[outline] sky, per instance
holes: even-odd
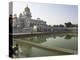
[[[30,9],[32,15],[32,19],[36,19],[39,18],[44,21],[46,21],[48,25],[58,25],[56,24],[60,25],[58,24],[64,24],[66,22],[70,22],[74,24],[78,24],[78,6],[76,5],[70,5],[56,4],[45,3],[41,3],[27,2],[13,2],[13,14],[17,14],[18,17],[21,12],[22,14],[25,8],[26,6],[27,8],[27,4]]]

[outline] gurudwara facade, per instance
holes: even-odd
[[[48,30],[46,30],[48,26],[47,27],[46,21],[44,21],[39,18],[35,19],[31,19],[32,15],[31,17],[31,13],[29,7],[27,6],[24,10],[23,15],[21,12],[18,18],[15,14],[13,20],[13,32],[16,33],[23,33],[34,32],[38,31],[36,32],[46,32]]]

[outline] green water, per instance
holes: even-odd
[[[59,33],[61,34],[53,34],[43,35],[29,36],[24,37],[20,38],[14,38],[14,40],[17,39],[19,39],[23,41],[27,41],[32,42],[36,44],[39,44],[46,47],[52,48],[56,47],[68,49],[77,51],[78,45],[78,38],[77,34],[73,34],[71,33],[67,34],[63,34]],[[40,48],[34,47],[34,46],[19,42],[13,41],[15,42],[13,43],[15,47],[15,44],[19,44],[20,50],[22,52],[19,53],[19,57],[33,57],[46,56],[50,56],[61,55],[65,55],[65,53],[60,52],[50,51]]]

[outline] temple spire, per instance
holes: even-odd
[[[28,4],[27,2],[27,6],[28,8]]]

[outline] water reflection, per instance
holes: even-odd
[[[47,36],[40,35],[38,36],[31,36],[33,37],[29,36],[31,37],[19,38],[19,39],[32,42],[37,43],[42,43],[46,41]]]
[[[66,35],[65,38],[67,40],[71,39],[73,36],[71,35]]]
[[[76,35],[66,35],[65,38],[66,40],[70,40],[72,37],[76,37]]]
[[[20,39],[24,41],[25,40],[26,41],[32,42],[37,44],[45,45],[50,47],[53,48],[55,46],[61,47],[61,46],[65,48],[71,48],[71,49],[76,49],[77,48],[77,40],[74,39],[73,41],[72,38],[74,37],[75,38],[76,37],[76,39],[77,39],[77,36],[72,34],[69,35],[69,34],[48,34],[48,35],[37,35],[37,36],[29,36],[29,37],[24,37],[24,38],[14,38],[14,39]],[[21,53],[19,53],[20,57],[30,57],[35,54],[33,53],[34,51],[38,51],[39,49],[34,49],[34,46],[31,45],[25,44],[24,43],[21,43],[16,41],[14,42],[14,46],[15,44],[19,44],[20,47],[22,51]],[[43,52],[44,53],[43,49],[41,52],[37,52],[40,53]],[[70,41],[65,41],[65,40],[70,40]],[[67,43],[68,45],[66,45]],[[53,55],[55,55],[54,53]],[[46,52],[49,53],[49,52]],[[43,54],[46,55],[46,54]],[[68,45],[70,45],[68,46]],[[55,39],[55,40],[54,40]],[[60,40],[61,39],[61,40]],[[69,43],[69,44],[68,43]],[[75,44],[75,45],[74,44]],[[52,55],[52,54],[51,55]]]
[[[52,34],[48,35],[50,34],[46,35],[42,35],[32,36],[21,38],[19,38],[19,39],[32,42],[37,43],[41,43],[46,42],[46,39],[51,38],[56,39],[56,37],[64,37],[65,35],[65,39],[72,37],[74,36],[72,35],[68,35],[58,34],[59,35]]]

